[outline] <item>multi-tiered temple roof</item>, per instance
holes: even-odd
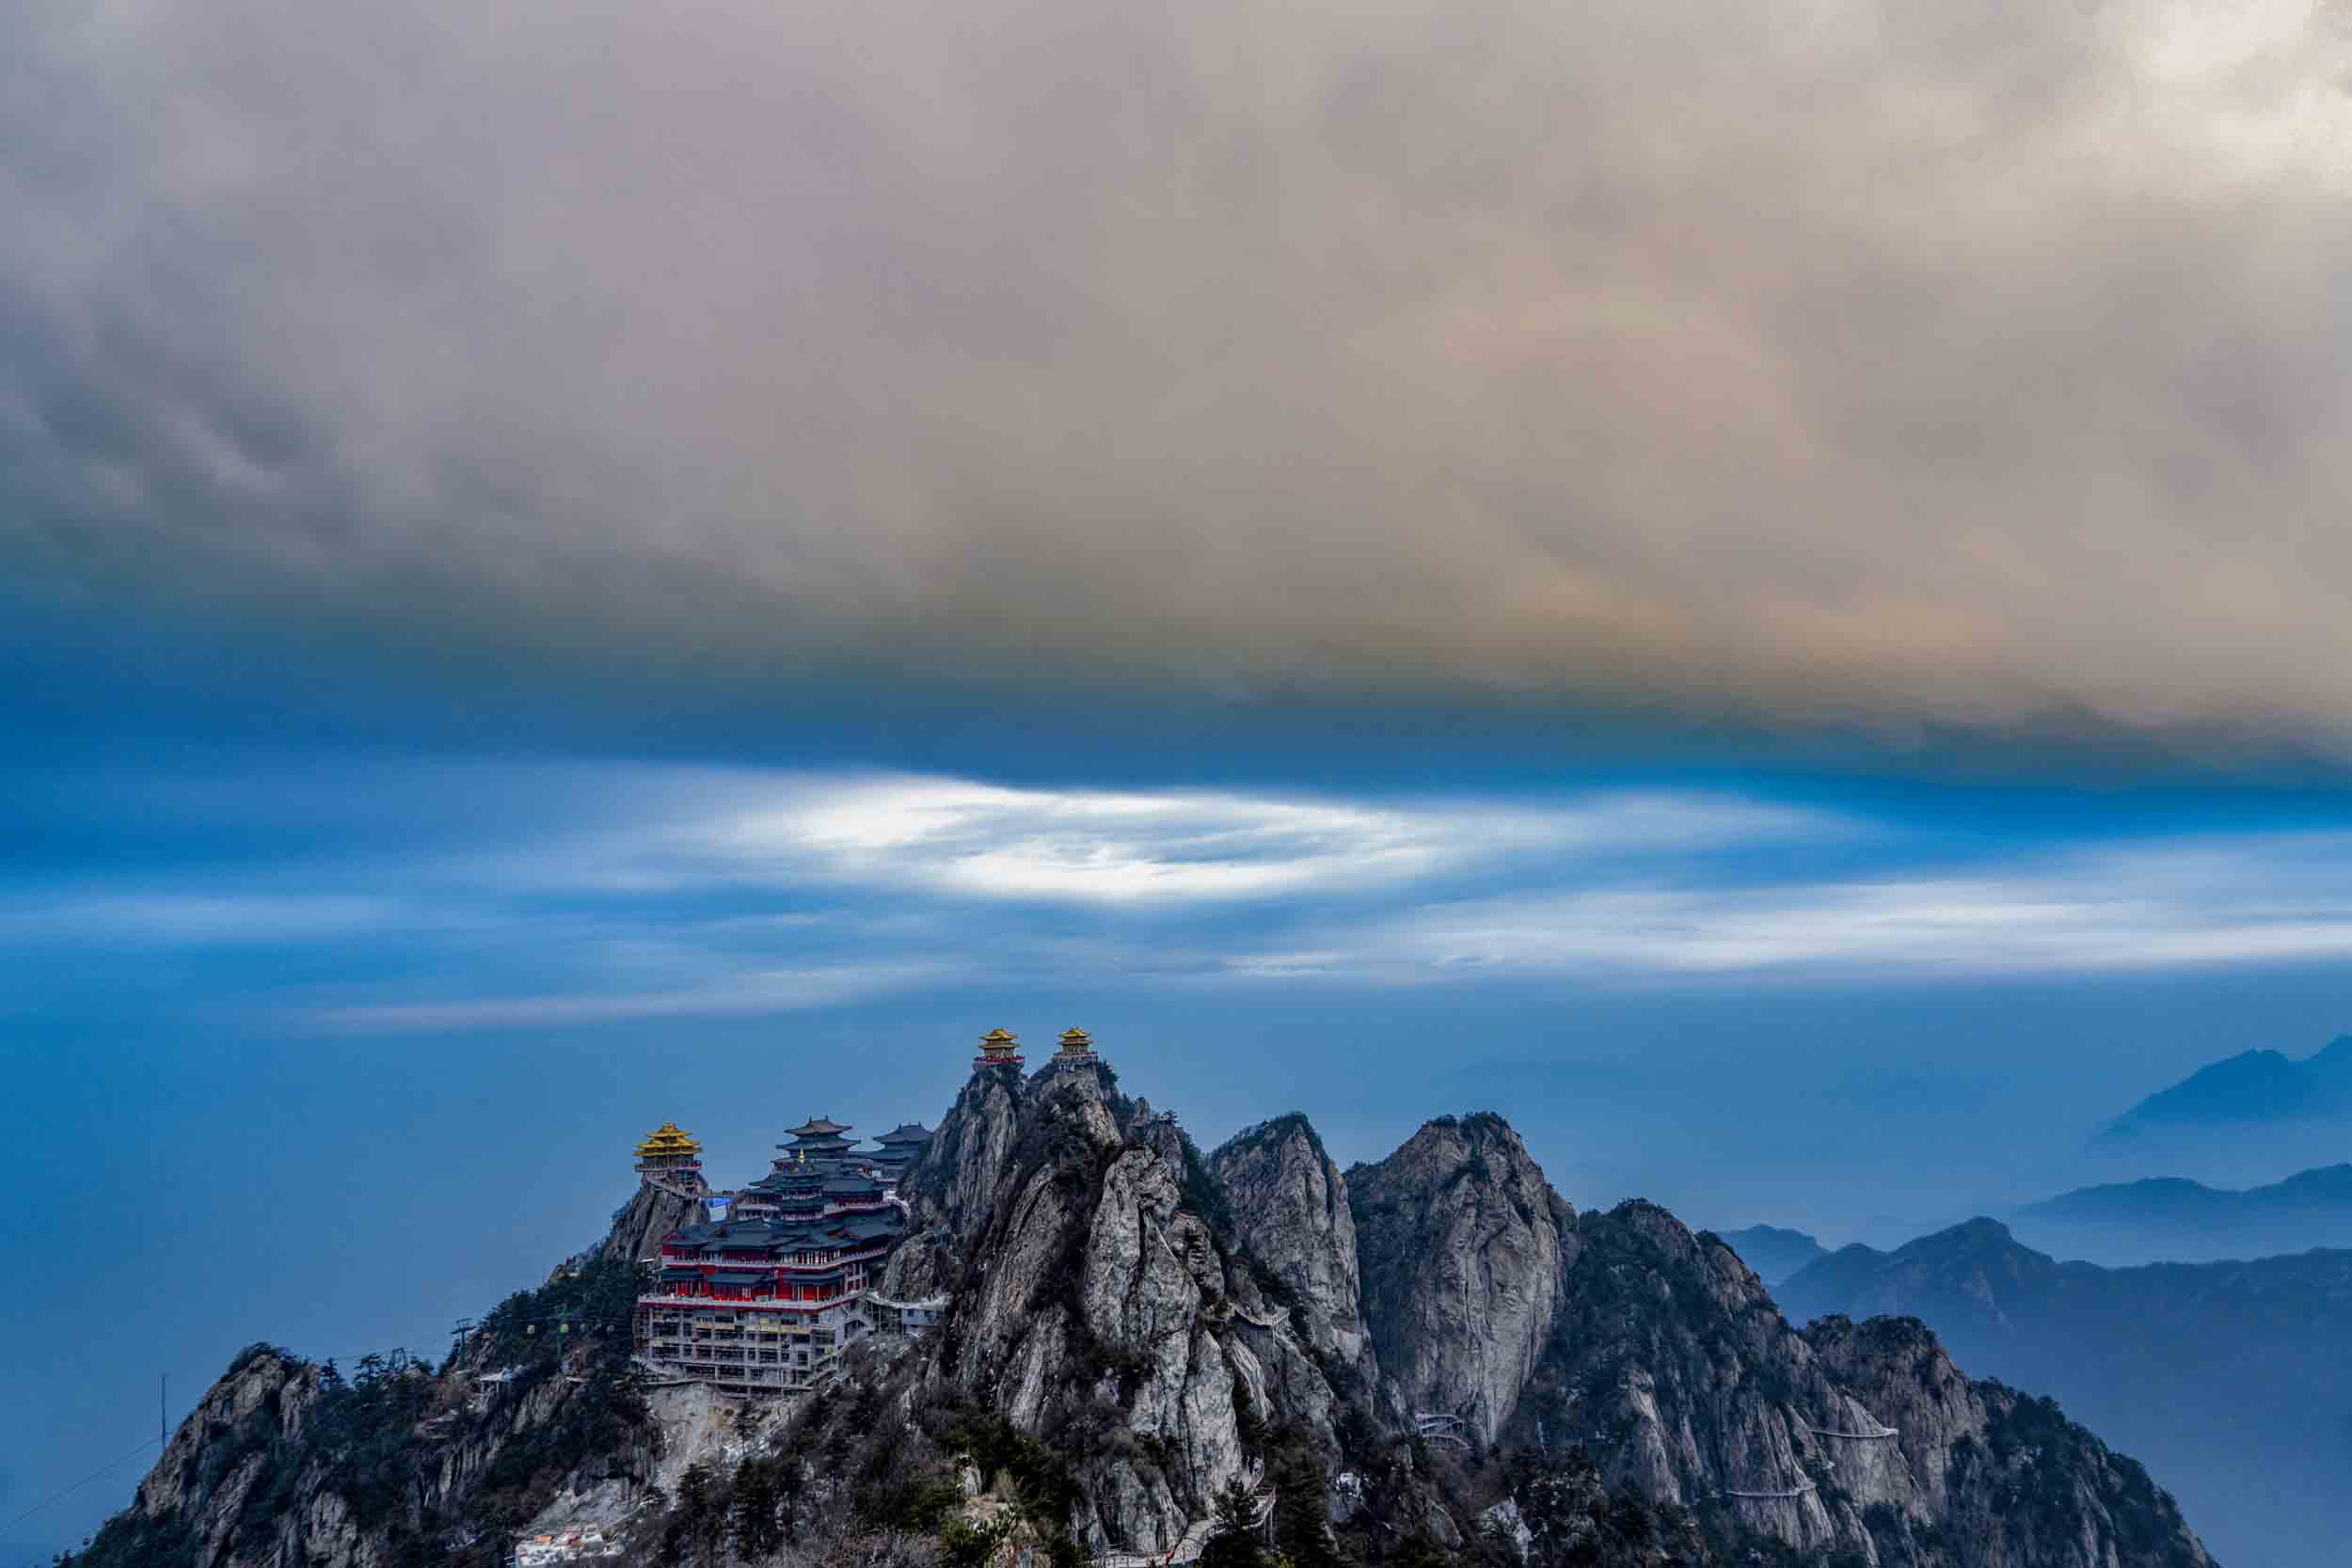
[[[820,1116],[787,1131],[791,1142],[776,1146],[786,1151],[787,1159],[803,1162],[816,1159],[839,1159],[847,1156],[854,1140],[848,1135],[851,1130],[850,1126],[833,1121],[829,1117]]]
[[[1096,1055],[1090,1036],[1085,1029],[1073,1026],[1061,1034],[1056,1060],[1066,1061],[1094,1060]]]
[[[686,1182],[699,1188],[702,1145],[672,1122],[665,1122],[634,1147],[638,1159],[634,1169],[648,1178]]]
[[[850,1132],[851,1129],[850,1124],[838,1124],[826,1116],[819,1116],[795,1128],[787,1129],[787,1135],[797,1138],[815,1137]]]
[[[887,1180],[894,1183],[921,1154],[932,1136],[930,1131],[914,1123],[906,1123],[876,1136],[880,1150],[867,1157],[867,1163]]]
[[[1001,1026],[993,1029],[980,1038],[980,1053],[976,1059],[976,1066],[992,1066],[1004,1064],[1022,1065],[1023,1059],[1020,1053],[1018,1037]]]
[[[636,1147],[636,1152],[641,1159],[671,1158],[697,1158],[702,1152],[702,1146],[690,1134],[680,1129],[673,1122],[666,1121]]]

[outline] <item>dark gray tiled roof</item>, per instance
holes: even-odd
[[[835,1123],[828,1117],[818,1116],[798,1127],[787,1130],[788,1134],[797,1137],[845,1132],[851,1130],[850,1125]]]

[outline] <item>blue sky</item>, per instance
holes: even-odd
[[[628,1190],[628,1142],[666,1117],[702,1134],[723,1179],[756,1171],[784,1125],[818,1109],[870,1128],[938,1117],[967,1068],[970,1037],[1001,1021],[1040,1040],[1073,1021],[1091,1027],[1134,1090],[1178,1110],[1207,1143],[1286,1107],[1308,1109],[1342,1160],[1377,1157],[1429,1114],[1490,1105],[1511,1117],[1573,1202],[1658,1196],[1698,1224],[1787,1223],[1881,1241],[2116,1170],[2087,1162],[2081,1139],[2104,1116],[2203,1061],[2253,1044],[2312,1050],[2344,1026],[2352,828],[2327,789],[2141,776],[2037,784],[1912,777],[1864,756],[1849,773],[1600,755],[1548,784],[1517,760],[1457,759],[1447,788],[1412,758],[1391,773],[1352,761],[1310,778],[1291,755],[1233,749],[1157,784],[1126,746],[1071,726],[998,775],[918,768],[866,732],[810,732],[818,762],[794,767],[761,735],[755,762],[475,749],[393,727],[391,742],[149,739],[139,728],[32,748],[7,771],[10,850],[0,895],[14,1096],[2,1127],[19,1193],[5,1243],[78,1284],[18,1300],[8,1381],[72,1435],[8,1453],[8,1497],[31,1503],[138,1440],[164,1370],[183,1404],[241,1343],[266,1337],[318,1354],[429,1343],[590,1237]],[[121,1477],[42,1513],[23,1544],[48,1550],[120,1501]],[[89,1329],[88,1293],[120,1304],[103,1335]],[[1105,747],[1100,780],[1069,766],[1091,743]],[[97,1243],[135,1215],[140,1244]]]
[[[1136,1089],[1208,1139],[1297,1106],[1345,1159],[1377,1157],[1430,1113],[1503,1109],[1574,1202],[1647,1194],[1703,1224],[1775,1220],[1880,1239],[2077,1180],[2090,1127],[2200,1063],[2255,1045],[2308,1052],[2352,1025],[2352,24],[2304,0],[1959,8],[1924,0],[1162,8],[977,0],[842,8],[714,0],[686,22],[628,3],[32,0],[0,23],[0,1138],[15,1194],[0,1243],[34,1269],[0,1347],[0,1473],[4,1520],[138,1440],[162,1370],[182,1404],[251,1338],[328,1354],[428,1340],[593,1236],[628,1190],[628,1143],[675,1117],[739,1174],[812,1109],[874,1127],[938,1116],[980,1029],[1090,1027]],[[72,1540],[127,1493],[118,1477],[0,1534],[0,1562]]]

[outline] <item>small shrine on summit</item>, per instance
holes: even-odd
[[[696,1139],[668,1120],[635,1147],[638,1159],[634,1168],[647,1180],[657,1180],[691,1191],[701,1191],[707,1186],[701,1172],[703,1148]]]
[[[999,1026],[981,1037],[979,1043],[980,1051],[975,1061],[976,1068],[1004,1065],[1022,1066],[1025,1059],[1019,1054],[1019,1039],[1012,1033]]]
[[[1100,1058],[1094,1049],[1091,1037],[1086,1030],[1074,1026],[1062,1033],[1054,1060],[1057,1065],[1073,1065],[1098,1062]]]

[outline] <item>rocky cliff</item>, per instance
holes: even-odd
[[[1380,1370],[1397,1410],[1458,1414],[1487,1442],[1508,1422],[1562,1306],[1565,1275],[1578,1249],[1575,1211],[1552,1191],[1514,1131],[1497,1116],[1433,1119],[1386,1160],[1351,1170],[1347,1186],[1357,1235],[1366,1315]]]
[[[443,1369],[371,1357],[348,1373],[265,1345],[248,1348],[183,1422],[126,1511],[107,1524],[76,1563],[88,1568],[388,1568],[502,1560],[505,1544],[560,1493],[639,1490],[652,1477],[659,1441],[627,1362],[627,1302],[636,1289],[636,1265],[599,1259],[500,1305],[471,1346]]]
[[[1890,1254],[1850,1246],[1787,1280],[1778,1292],[1793,1317],[1897,1313],[1922,1319],[1967,1369],[2062,1401],[2069,1413],[2150,1465],[2176,1493],[2206,1541],[2231,1563],[2307,1560],[2310,1544],[2352,1533],[2352,1494],[2342,1482],[2352,1463],[2352,1252],[2318,1250],[2255,1260],[2110,1268],[2054,1259],[2020,1243],[1996,1222],[1981,1218],[1913,1242]]]
[[[1515,1436],[1583,1444],[1606,1478],[1630,1482],[1646,1497],[1733,1519],[1800,1551],[1928,1568],[2084,1568],[2124,1562],[2190,1568],[2209,1561],[2173,1507],[2135,1465],[2110,1459],[2089,1434],[1999,1386],[1970,1383],[1916,1323],[1852,1335],[1842,1322],[1823,1325],[1819,1342],[1784,1320],[1756,1275],[1715,1238],[1694,1235],[1662,1209],[1637,1202],[1581,1217],[1562,1313],[1520,1406]],[[2041,1457],[2012,1467],[2026,1428],[2040,1428]]]
[[[1356,1384],[1376,1387],[1379,1370],[1363,1313],[1358,1242],[1348,1185],[1304,1116],[1294,1113],[1245,1131],[1209,1156],[1208,1168],[1225,1193],[1239,1243],[1270,1270],[1309,1342]]]
[[[857,1348],[833,1386],[745,1430],[721,1470],[675,1479],[669,1503],[629,1527],[637,1563],[763,1561],[785,1545],[878,1531],[884,1544],[806,1550],[893,1561],[976,1561],[967,1516],[1016,1527],[1060,1568],[1127,1554],[1192,1556],[1236,1508],[1303,1567],[1451,1554],[1494,1568],[1811,1562],[1932,1568],[2203,1568],[2209,1560],[2148,1475],[2035,1400],[1966,1379],[1917,1324],[1828,1322],[1800,1334],[1730,1249],[1647,1203],[1581,1215],[1551,1190],[1515,1132],[1491,1114],[1432,1120],[1388,1159],[1341,1174],[1302,1116],[1259,1125],[1203,1159],[1173,1123],[1123,1098],[1106,1066],[1057,1063],[1026,1079],[1006,1067],[977,1069],[902,1186],[915,1225],[884,1276],[886,1294],[945,1303],[937,1327]],[[587,1272],[501,1307],[485,1346],[439,1373],[373,1369],[363,1392],[275,1352],[232,1368],[91,1560],[167,1568],[362,1568],[469,1560],[559,1496],[596,1486],[639,1497],[662,1459],[623,1354],[634,1232],[659,1218],[631,1205]],[[551,1312],[591,1332],[552,1345],[532,1329]],[[523,1367],[521,1380],[486,1386],[469,1376],[489,1365]]]
[[[1860,1324],[1836,1317],[1814,1324],[1806,1334],[1820,1368],[1862,1408],[1879,1414],[1899,1434],[1883,1446],[1888,1457],[1860,1488],[1841,1480],[1860,1502],[1881,1561],[1995,1564],[2020,1568],[2210,1568],[2211,1560],[2169,1497],[2154,1485],[2145,1469],[2063,1418],[2055,1404],[1994,1383],[1970,1381],[1957,1370],[1931,1332],[1915,1319],[1877,1319]],[[1870,1506],[1899,1496],[1899,1507]],[[1839,1439],[1832,1445],[1852,1449],[1861,1444]]]
[[[598,1257],[631,1263],[658,1258],[662,1238],[682,1226],[702,1220],[706,1212],[701,1200],[688,1192],[643,1180],[629,1203],[615,1212],[608,1236],[597,1251]]]
[[[1078,1503],[1068,1527],[1087,1552],[1166,1552],[1199,1535],[1229,1484],[1263,1476],[1268,1425],[1292,1418],[1327,1435],[1340,1402],[1304,1332],[1259,1283],[1279,1274],[1248,1254],[1226,1191],[1176,1129],[1123,1103],[1096,1067],[1054,1068],[1033,1085],[1003,1137],[977,1138],[993,1179],[982,1196],[975,1161],[959,1162],[960,1212],[971,1230],[930,1245],[932,1259],[962,1260],[954,1279],[926,1264],[954,1300],[949,1321],[930,1347],[922,1381],[931,1390],[1002,1415],[1022,1432],[1057,1434],[1071,1449]],[[1007,1114],[1009,1101],[969,1090],[958,1108],[975,1123]],[[955,1226],[944,1202],[934,1223]],[[1351,1290],[1343,1323],[1356,1322]]]
[[[1022,1114],[1033,1098],[1030,1085],[1013,1067],[977,1067],[916,1162],[910,1165],[898,1182],[898,1195],[909,1205],[910,1233],[886,1268],[882,1293],[898,1300],[928,1299],[950,1290],[967,1267],[969,1243],[989,1232],[1001,1178],[1012,1152]]]

